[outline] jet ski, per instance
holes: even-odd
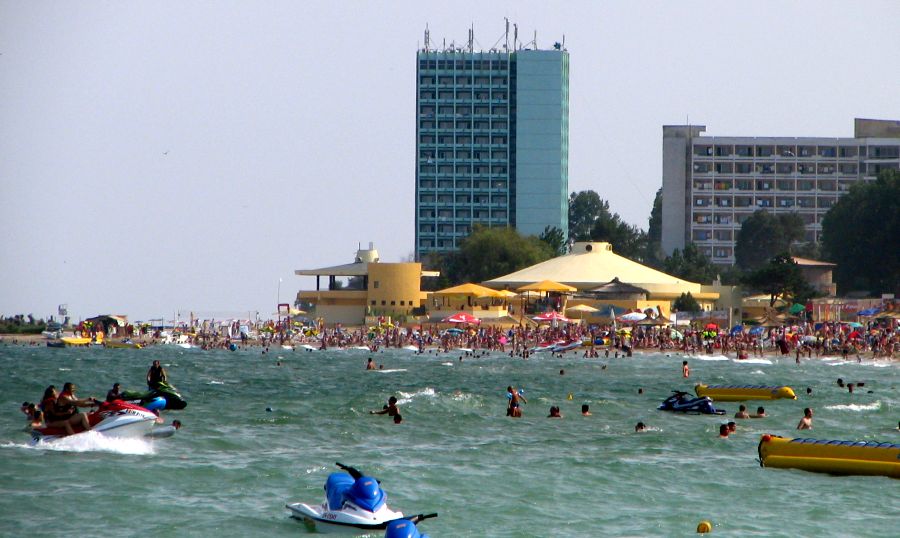
[[[291,517],[304,521],[310,528],[324,532],[338,532],[360,535],[385,530],[391,521],[403,518],[403,514],[388,508],[386,504],[386,495],[376,478],[364,475],[355,468],[336,463],[338,467],[345,471],[332,473],[327,477],[325,485],[325,502],[312,506],[302,503],[293,503],[285,505],[291,512]]]
[[[664,400],[658,408],[659,410],[699,414],[712,414],[721,415],[725,414],[725,410],[717,409],[713,406],[712,400],[708,397],[702,397],[690,398],[688,393],[680,391],[673,391],[673,395]]]
[[[145,408],[119,400],[111,402],[102,402],[97,410],[93,411],[87,415],[91,430],[109,437],[127,438],[153,436],[152,431],[157,419],[156,415]],[[45,427],[32,429],[32,442],[48,442],[63,438],[68,436],[65,429],[61,427]],[[72,426],[76,434],[83,432],[83,427],[79,424]]]
[[[417,528],[417,523],[425,519],[437,517],[436,513],[430,514],[422,514],[392,521],[387,526],[384,538],[430,538],[427,534],[420,533]]]
[[[147,392],[131,391],[127,391],[123,392],[122,399],[128,402],[134,403],[144,407],[150,406],[154,409],[161,409],[180,410],[185,408],[187,403],[175,387],[167,382],[160,382],[156,388]],[[164,407],[158,407],[158,402],[155,404],[151,403],[158,398],[164,399]]]

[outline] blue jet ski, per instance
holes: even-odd
[[[689,393],[675,390],[673,395],[664,400],[658,408],[659,410],[697,414],[709,414],[722,415],[727,412],[724,410],[715,408],[712,400],[708,397],[697,397],[691,398]]]
[[[437,517],[437,512],[430,514],[421,514],[414,516],[407,517],[402,519],[391,521],[388,525],[385,533],[384,538],[430,538],[427,534],[420,533],[417,528],[417,523],[425,519]]]

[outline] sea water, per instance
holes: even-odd
[[[680,354],[636,354],[631,358],[584,359],[574,351],[560,359],[538,354],[525,361],[497,353],[478,359],[459,353],[418,355],[406,349],[375,353],[359,350],[202,351],[161,346],[143,349],[61,349],[0,344],[0,536],[112,535],[121,536],[295,536],[309,534],[304,524],[288,517],[285,502],[320,503],[323,483],[338,460],[381,479],[391,507],[407,514],[439,512],[420,526],[433,537],[690,536],[700,520],[712,520],[716,536],[896,536],[900,525],[900,481],[882,477],[842,477],[759,467],[756,447],[763,432],[794,437],[804,407],[814,408],[814,430],[803,434],[815,438],[900,442],[900,368],[897,363],[805,360],[798,366],[791,357],[739,362],[723,357],[689,357],[691,379],[682,379]],[[142,389],[148,366],[159,358],[190,405],[183,411],[163,412],[167,423],[176,417],[185,425],[174,437],[152,441],[108,439],[93,433],[46,446],[29,446],[20,402],[38,400],[47,384],[77,383],[82,397],[102,397],[115,381],[127,389]],[[800,398],[796,401],[746,402],[751,413],[762,404],[768,418],[738,421],[738,432],[727,440],[717,439],[718,427],[736,412],[738,403],[723,403],[727,416],[674,415],[655,408],[674,389],[692,390],[693,383],[791,385]],[[524,419],[506,418],[506,386],[524,387]],[[399,399],[403,423],[396,426],[388,416],[374,415],[392,394]],[[852,395],[834,384],[837,378],[866,384]],[[560,405],[564,419],[546,419],[551,405]],[[384,370],[365,371],[365,362],[371,355]],[[648,425],[649,432],[634,433],[638,420]],[[587,403],[593,416],[581,416],[580,407]]]

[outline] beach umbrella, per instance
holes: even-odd
[[[765,327],[761,326],[757,326],[750,329],[749,334],[752,335],[759,335],[763,333],[765,329]]]
[[[801,338],[801,342],[813,344],[816,343],[817,339],[815,336],[810,335],[806,335]]]
[[[735,335],[743,332],[743,325],[740,324],[733,326],[730,332],[731,335]]]
[[[795,315],[806,310],[806,306],[798,303],[794,303],[789,309],[790,314],[795,314]]]
[[[862,336],[861,335],[858,331],[854,330],[848,336],[848,338],[854,339],[855,338],[859,338]]]
[[[861,328],[864,326],[860,323],[856,322],[847,323],[848,326],[854,328]]]
[[[495,290],[486,287],[471,283],[460,285],[433,292],[433,295],[438,296],[462,296],[478,298],[491,297],[491,298],[504,296]]]
[[[705,327],[705,329],[710,330],[716,330],[718,329],[718,325],[715,323],[708,323]]]
[[[682,339],[684,338],[683,334],[679,331],[673,328],[670,332],[670,338],[675,339]]]
[[[447,317],[441,320],[446,323],[461,324],[477,324],[482,323],[480,319],[470,314],[463,312],[457,312],[457,313]]]
[[[516,291],[526,291],[549,292],[569,293],[577,291],[577,288],[553,281],[549,280],[543,280],[545,281],[538,282],[520,287]]]
[[[569,322],[570,320],[561,314],[557,312],[553,311],[549,311],[541,314],[532,318],[533,320],[541,322],[561,321],[565,322]]]
[[[623,315],[618,318],[622,321],[635,322],[643,320],[648,316],[642,312],[632,312]]]
[[[566,309],[567,312],[577,312],[580,314],[578,318],[583,319],[586,313],[594,313],[599,311],[598,309],[584,304],[579,304]]]
[[[445,332],[456,335],[464,333],[463,329],[455,328],[446,329],[448,330]]]
[[[874,316],[880,312],[880,308],[874,307],[876,308],[871,308],[859,311],[855,314],[858,316],[865,317],[869,317]]]

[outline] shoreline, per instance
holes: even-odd
[[[721,349],[716,349],[711,353],[686,352],[679,348],[661,349],[655,347],[634,348],[634,353],[643,355],[650,353],[669,355],[702,360],[706,357],[722,357],[739,362],[763,359],[780,358],[795,360],[795,351],[784,355],[777,349],[764,350],[762,356],[749,356],[742,360],[738,359],[735,352],[722,353]],[[43,346],[50,340],[39,334],[1,333],[0,338],[0,345],[13,345],[26,347]],[[845,358],[841,354],[815,355],[811,356],[801,355],[800,362],[815,360],[845,360],[849,362],[869,361],[900,362],[900,357],[875,357],[871,351],[861,352],[859,361],[854,354]],[[482,352],[510,354],[506,351],[460,348],[452,348],[446,351],[438,347],[426,347],[424,354],[456,354],[467,350],[467,356]],[[244,343],[236,340],[239,349],[256,348],[265,349],[282,349],[280,343],[268,341],[248,340]],[[600,356],[593,359],[628,358],[623,351],[612,348],[608,357],[604,353],[607,346],[595,346]],[[143,348],[169,345],[148,337],[130,339],[135,343],[140,344]],[[584,353],[587,347],[581,346],[555,355],[564,357],[585,358]],[[309,342],[285,342],[296,351],[314,351],[302,348]],[[378,350],[371,353],[389,349],[405,349],[392,347],[379,346]],[[329,351],[348,349],[350,348],[328,347]],[[543,353],[532,353],[529,357],[542,357]],[[227,349],[219,344],[208,349]],[[111,338],[110,341],[119,342],[125,338]],[[201,344],[192,344],[192,348],[201,349]],[[522,358],[518,356],[510,358]]]

